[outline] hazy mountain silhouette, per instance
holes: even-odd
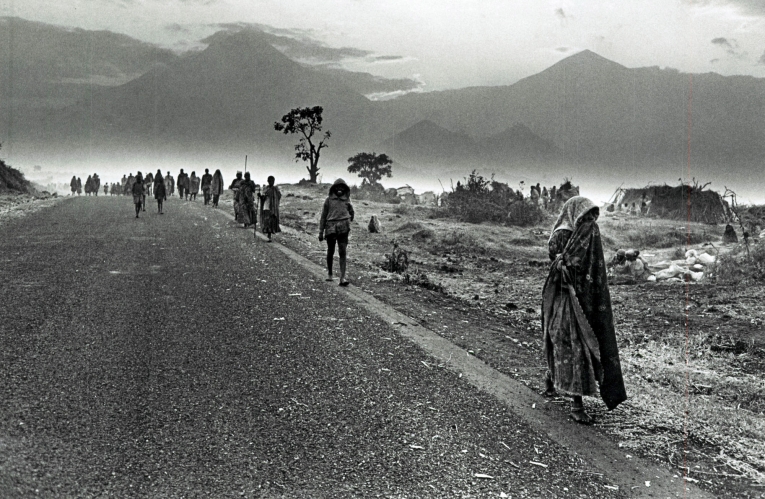
[[[629,69],[588,51],[583,51],[513,85],[500,87],[478,87],[423,94],[410,94],[392,101],[380,103],[388,120],[405,125],[427,118],[446,128],[469,131],[474,137],[485,137],[515,123],[522,123],[540,137],[551,142],[560,149],[562,161],[611,168],[665,168],[669,165],[685,165],[688,146],[689,102],[692,106],[691,152],[693,164],[702,168],[701,174],[718,165],[737,165],[744,174],[755,174],[765,149],[765,79],[740,76],[726,77],[714,74],[691,75],[656,67]]]
[[[106,31],[91,31],[80,29],[72,29],[10,17],[1,17],[0,25],[0,107],[63,107],[74,103],[85,96],[95,86],[114,86],[126,83],[149,70],[154,64],[171,62],[179,57],[168,50],[118,34]]]
[[[321,105],[325,110],[325,127],[334,133],[326,156],[342,160],[361,150],[384,152],[397,161],[428,175],[447,165],[464,168],[490,166],[493,170],[574,166],[593,172],[661,171],[686,165],[690,123],[690,157],[699,177],[728,170],[732,176],[761,175],[765,141],[765,79],[709,74],[692,75],[655,67],[629,69],[587,50],[571,56],[541,72],[507,86],[470,88],[428,93],[412,93],[390,101],[372,102],[359,93],[370,83],[368,76],[351,75],[341,70],[321,71],[293,61],[269,43],[269,38],[256,29],[221,31],[205,40],[207,49],[181,55],[114,33],[66,29],[12,18],[0,19],[0,104],[5,110],[0,121],[0,142],[11,141],[11,147],[63,156],[83,151],[141,150],[144,155],[197,151],[259,150],[290,158],[295,139],[275,132],[272,124],[293,107]]]

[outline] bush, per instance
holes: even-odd
[[[394,240],[393,245],[394,247],[391,253],[385,255],[385,260],[383,264],[383,269],[389,272],[401,273],[406,271],[409,265],[408,252],[397,244]]]
[[[381,202],[393,204],[399,204],[400,200],[397,195],[393,195],[388,191],[387,191],[380,185],[363,184],[361,187],[353,186],[351,188],[351,196],[353,199],[374,201],[375,202]]]
[[[445,210],[452,216],[462,221],[472,223],[491,222],[525,226],[538,223],[546,219],[546,215],[539,206],[519,199],[519,195],[506,184],[495,181],[492,176],[490,180],[485,178],[473,170],[465,180],[464,184],[458,182],[456,189],[444,199]]]
[[[633,246],[639,248],[644,248],[648,247],[657,248],[668,248],[679,246],[700,244],[705,242],[709,242],[712,238],[706,231],[700,232],[696,231],[689,234],[684,230],[676,228],[671,228],[667,229],[658,227],[654,228],[650,227],[642,227],[644,228],[630,230],[625,235],[626,240]]]
[[[748,254],[745,245],[739,245],[733,251],[719,256],[716,267],[716,273],[718,281],[728,283],[765,282],[765,244],[759,244],[750,246]]]

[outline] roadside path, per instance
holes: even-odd
[[[394,329],[388,318],[358,305],[359,291],[345,292],[283,255],[278,244],[269,245],[230,225],[226,214],[172,198],[161,217],[150,211],[135,221],[129,198],[66,199],[57,206],[0,226],[0,398],[0,497],[472,497],[624,497],[638,492],[612,491],[615,482],[608,474],[601,478],[591,462],[571,452],[512,412],[508,406],[465,381],[474,375],[430,356]]]

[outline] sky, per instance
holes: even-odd
[[[307,41],[317,46],[343,50],[324,60],[319,53],[313,63],[328,63],[389,78],[402,78],[418,82],[418,90],[425,91],[473,86],[510,84],[541,71],[577,51],[588,49],[627,67],[660,66],[696,73],[715,72],[725,75],[739,74],[765,77],[765,0],[545,0],[268,0],[0,0],[0,16],[16,16],[29,20],[87,29],[109,30],[182,51],[200,47],[201,39],[229,24],[257,24],[274,33]]]

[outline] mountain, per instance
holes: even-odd
[[[685,164],[688,147],[688,123],[691,118],[691,161],[701,174],[712,172],[722,164],[740,166],[739,170],[752,175],[761,168],[759,160],[765,153],[765,79],[740,76],[725,77],[715,74],[688,75],[674,70],[654,67],[629,69],[586,50],[563,60],[543,71],[509,86],[495,87],[477,87],[424,94],[413,93],[391,101],[379,103],[387,120],[405,127],[426,118],[447,129],[466,130],[474,137],[486,137],[520,122],[535,134],[555,145],[561,152],[561,160],[573,164],[584,164],[603,169],[652,169],[656,171]]]
[[[477,162],[483,165],[500,165],[504,167],[512,167],[521,164],[553,162],[559,157],[560,151],[550,142],[533,133],[529,128],[521,124],[516,124],[497,134],[484,138],[476,139],[465,133],[451,131],[428,120],[423,120],[381,143],[381,147],[399,162],[408,165],[437,165],[441,170]]]
[[[121,85],[145,73],[155,64],[166,64],[179,58],[173,52],[126,36],[106,31],[91,31],[80,29],[72,29],[10,17],[0,17],[0,82],[0,108],[13,108],[58,108],[73,104],[96,87]]]
[[[95,89],[85,99],[60,111],[39,113],[26,126],[26,131],[33,130],[35,137],[62,147],[78,147],[85,143],[96,144],[100,147],[128,145],[179,150],[278,144],[279,135],[273,130],[273,122],[294,107],[321,105],[326,109],[324,117],[339,138],[355,137],[371,111],[370,101],[347,87],[337,78],[315,72],[292,61],[268,44],[254,31],[242,31],[237,33],[220,32],[207,39],[208,47],[200,52],[157,65],[141,76],[123,85]]]

